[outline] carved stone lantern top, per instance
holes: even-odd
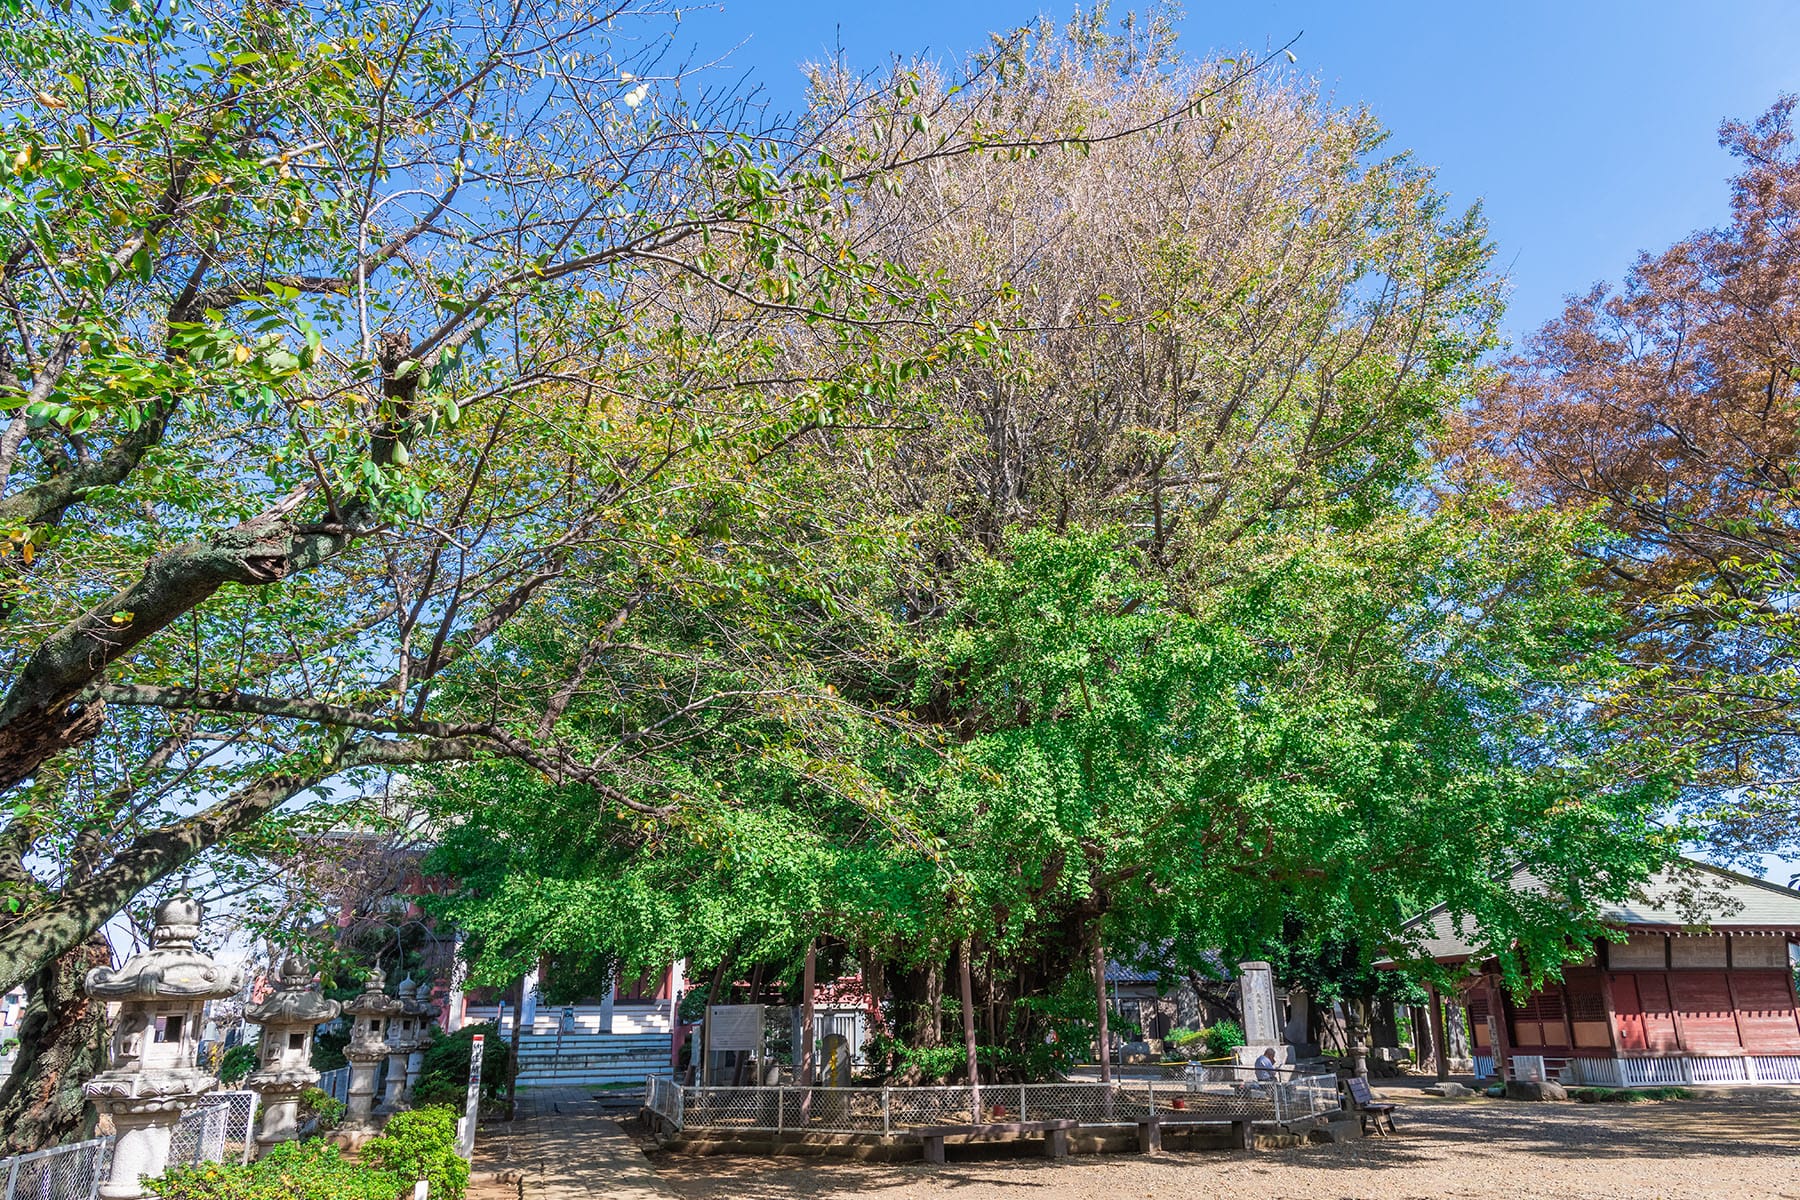
[[[211,1074],[195,1066],[205,1002],[237,994],[243,984],[242,970],[221,966],[194,948],[202,915],[201,906],[192,897],[180,896],[165,900],[156,910],[151,949],[130,958],[119,968],[97,967],[86,973],[85,988],[90,997],[120,1004],[119,1022],[113,1037],[110,1068],[94,1077],[84,1088],[103,1110],[116,1115],[174,1110],[217,1085]]]
[[[259,1004],[247,1008],[245,1018],[262,1026],[258,1055],[259,1068],[247,1077],[246,1084],[264,1095],[265,1100],[298,1092],[317,1081],[319,1074],[310,1064],[314,1025],[337,1018],[342,1008],[339,1002],[325,998],[311,978],[311,971],[298,957],[289,956],[280,972],[278,989]]]
[[[403,1001],[385,993],[385,974],[377,967],[370,974],[361,993],[343,1004],[343,1011],[354,1018],[350,1043],[345,1052],[347,1057],[379,1058],[390,1053],[391,1049],[387,1042],[393,1020],[402,1012]]]
[[[391,1023],[388,1041],[391,1049],[409,1051],[421,1048],[430,1019],[431,1005],[418,998],[418,983],[409,977],[401,982],[397,990],[401,1008],[397,1021]]]
[[[307,965],[298,958],[291,955],[284,963],[278,978],[278,989],[259,1004],[250,1007],[245,1011],[246,1020],[263,1025],[315,1025],[333,1020],[339,1016],[343,1006],[337,1001],[325,998],[314,983]]]
[[[85,987],[90,996],[111,1001],[205,1000],[229,997],[237,993],[244,983],[241,969],[222,967],[210,957],[194,949],[202,915],[201,905],[191,897],[179,896],[164,901],[156,910],[151,949],[130,958],[118,969],[95,967],[86,974]]]

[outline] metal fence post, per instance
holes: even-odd
[[[783,1131],[785,1116],[785,1086],[777,1085],[777,1110],[775,1127],[777,1132]]]
[[[1026,1109],[1027,1095],[1026,1084],[1022,1083],[1019,1086],[1019,1119],[1021,1122],[1029,1120]]]
[[[252,1091],[248,1105],[243,1141],[244,1145],[241,1162],[245,1166],[252,1160],[255,1147],[255,1127],[260,1095]]]
[[[1157,1113],[1156,1098],[1156,1084],[1154,1078],[1148,1082],[1148,1113],[1153,1116]]]
[[[4,1193],[4,1200],[14,1200],[15,1194],[15,1189],[19,1167],[19,1160],[16,1156],[12,1161],[8,1169]]]
[[[891,1134],[892,1128],[891,1088],[885,1084],[882,1089],[882,1128],[884,1136]]]

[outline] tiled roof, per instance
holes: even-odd
[[[1157,983],[1161,980],[1159,973],[1126,966],[1108,959],[1105,969],[1105,978],[1108,983]]]
[[[1599,915],[1606,924],[1677,931],[1698,927],[1722,930],[1764,930],[1800,934],[1800,892],[1691,859],[1684,859],[1679,865],[1657,873],[1628,901],[1604,904]],[[1423,934],[1419,949],[1425,956],[1441,960],[1467,957],[1476,952],[1475,931],[1472,921],[1459,922],[1442,904],[1407,921],[1402,928],[1409,938]],[[1542,884],[1523,867],[1512,877],[1514,889],[1542,891]]]

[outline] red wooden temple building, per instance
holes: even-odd
[[[1606,906],[1601,918],[1627,935],[1623,942],[1599,941],[1586,961],[1564,967],[1563,977],[1516,1004],[1501,982],[1500,966],[1459,933],[1450,914],[1440,906],[1406,923],[1407,931],[1423,935],[1423,953],[1440,963],[1469,969],[1460,994],[1478,1074],[1501,1072],[1514,1078],[1519,1056],[1541,1056],[1551,1077],[1577,1084],[1617,1086],[1752,1083],[1800,1083],[1800,1020],[1790,948],[1800,937],[1800,892],[1691,860],[1650,880],[1633,901]],[[1534,880],[1521,871],[1513,886],[1534,887]]]

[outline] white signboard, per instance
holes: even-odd
[[[472,1159],[474,1137],[479,1118],[479,1103],[482,1067],[484,1054],[484,1035],[477,1034],[472,1037],[470,1075],[466,1099],[465,1112],[460,1131],[458,1153],[465,1159]]]
[[[732,1051],[759,1052],[763,1046],[764,1005],[717,1005],[708,1007],[705,1033],[706,1047],[709,1052],[725,1052]]]
[[[1240,990],[1246,1040],[1249,1047],[1259,1049],[1279,1045],[1282,1039],[1276,1006],[1271,966],[1266,962],[1240,962]]]

